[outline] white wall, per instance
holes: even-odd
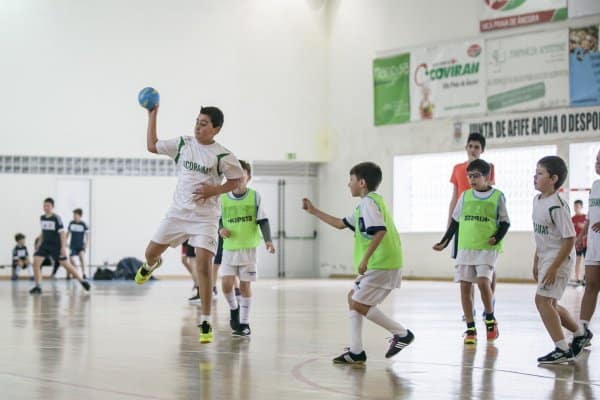
[[[349,178],[348,171],[356,163],[367,160],[374,161],[382,167],[384,178],[379,191],[391,205],[393,194],[393,155],[443,152],[463,150],[464,143],[455,143],[453,139],[453,125],[451,120],[439,120],[375,128],[373,122],[372,61],[377,55],[391,50],[478,36],[478,9],[471,0],[440,1],[434,0],[382,0],[377,2],[365,1],[333,1],[329,10],[330,24],[329,78],[329,114],[332,154],[331,161],[321,167],[319,179],[319,206],[333,214],[343,216],[351,213],[357,201],[351,198],[346,185]],[[449,253],[434,253],[430,247],[442,237],[440,233],[401,234],[403,243],[407,275],[431,277],[452,277],[453,271]],[[332,273],[352,273],[352,236],[347,232],[339,232],[320,223],[319,228],[319,265],[321,277]],[[529,278],[531,269],[531,259],[534,249],[531,232],[510,232],[506,239],[505,252],[498,261],[498,277]],[[568,159],[568,142],[557,142],[559,155]],[[439,173],[449,178],[452,166]]]
[[[137,103],[137,92],[145,86],[154,86],[161,94],[159,136],[166,137],[191,133],[200,105],[218,105],[223,109],[226,117],[223,131],[218,140],[246,159],[283,160],[286,152],[295,152],[300,160],[324,160],[325,154],[322,144],[326,113],[326,33],[323,0],[255,0],[249,1],[227,0],[133,0],[129,1],[21,0],[0,2],[0,86],[4,95],[0,97],[0,132],[1,154],[85,156],[145,156],[145,112]]]

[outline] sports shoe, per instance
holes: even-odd
[[[209,322],[208,321],[204,321],[200,326],[199,324],[200,332],[198,340],[198,341],[203,344],[210,343],[213,341],[213,333],[212,328]]]
[[[486,332],[488,341],[497,339],[499,337],[499,333],[497,321],[495,319],[493,320],[485,320]]]
[[[233,331],[236,331],[240,329],[240,325],[239,316],[240,309],[239,304],[236,310],[230,310],[230,326]]]
[[[142,284],[149,280],[151,276],[153,271],[160,267],[161,263],[162,263],[162,259],[159,259],[159,260],[155,268],[151,271],[147,269],[148,265],[145,261],[138,269],[135,276],[135,282],[138,284]]]
[[[573,360],[574,358],[572,350],[564,351],[558,348],[554,348],[556,349],[544,356],[537,359],[538,363],[543,364],[558,364],[568,362]]]
[[[347,351],[339,356],[333,359],[333,363],[338,364],[363,364],[366,362],[367,358],[365,351],[360,352],[362,353],[357,354],[351,353],[348,348]]]
[[[37,285],[35,286],[29,290],[29,294],[41,294],[42,292],[41,286]]]
[[[212,290],[213,294],[213,296],[217,296],[218,294],[218,292],[216,286],[213,286]]]
[[[463,334],[464,338],[464,344],[476,344],[477,342],[477,334],[476,329],[472,328],[468,328]]]
[[[194,294],[189,298],[188,299],[189,302],[193,304],[198,304],[201,302],[201,298],[199,294],[199,288],[196,286],[194,286],[192,293]]]
[[[238,329],[233,332],[232,335],[235,336],[243,337],[247,337],[251,335],[251,331],[249,325],[247,324],[239,324],[239,325]]]
[[[90,284],[87,280],[83,279],[85,280],[80,281],[81,286],[87,291],[91,290],[90,289]]]
[[[414,334],[409,330],[407,330],[407,334],[405,336],[395,335],[389,340],[390,346],[385,355],[386,358],[390,358],[397,354],[403,349],[414,341]]]
[[[584,348],[588,346],[594,336],[592,332],[586,327],[584,335],[574,337],[571,346],[574,358],[580,355]]]

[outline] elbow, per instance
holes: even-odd
[[[157,149],[155,145],[148,145],[147,148],[148,152],[155,154],[157,154]]]

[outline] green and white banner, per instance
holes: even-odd
[[[480,22],[480,31],[483,32],[495,30],[542,23],[554,21],[559,21],[567,19],[567,0],[479,0],[481,13]]]
[[[487,107],[490,112],[555,108],[569,105],[569,65],[568,30],[553,31],[524,35],[519,35],[487,41]]]
[[[433,48],[411,50],[410,68],[411,74],[411,121],[417,121],[461,115],[478,114],[486,111],[485,102],[485,73],[484,42],[482,38]]]
[[[386,58],[374,59],[373,64],[374,102],[374,121],[376,126],[390,124],[394,124],[408,122],[410,118],[409,81],[410,55],[407,53]]]

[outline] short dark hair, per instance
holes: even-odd
[[[21,240],[25,239],[25,235],[21,233],[17,233],[15,236],[15,241],[17,242]]]
[[[565,181],[567,177],[568,173],[568,169],[566,164],[563,159],[557,156],[546,156],[539,160],[538,164],[547,170],[550,176],[557,176],[558,179],[554,185],[555,190],[559,189]]]
[[[81,208],[77,208],[73,210],[73,213],[78,215],[81,216],[82,216],[83,212]]]
[[[251,165],[247,162],[243,160],[239,160],[239,162],[243,170],[245,170],[250,177],[251,175]]]
[[[54,207],[55,204],[53,198],[47,197],[49,198],[44,199],[44,203],[48,203],[52,205]]]
[[[376,164],[372,162],[363,162],[353,166],[350,171],[350,175],[354,175],[358,179],[364,179],[366,183],[367,187],[369,191],[373,191],[377,189],[380,184],[382,180],[382,172],[380,167]]]
[[[575,205],[579,204],[579,205],[583,206],[583,201],[579,199],[575,200],[574,203]]]
[[[481,145],[482,150],[485,150],[486,143],[486,139],[485,138],[482,134],[478,133],[470,133],[467,140],[467,144],[472,141],[476,141],[480,143]]]
[[[210,119],[212,124],[214,128],[222,127],[222,126],[224,122],[224,115],[222,111],[218,108],[213,106],[207,106],[205,107],[201,107],[200,114],[202,114],[207,115]]]
[[[482,159],[475,159],[469,163],[467,167],[467,171],[476,171],[480,172],[483,176],[489,176],[491,169],[490,164],[488,163]]]

